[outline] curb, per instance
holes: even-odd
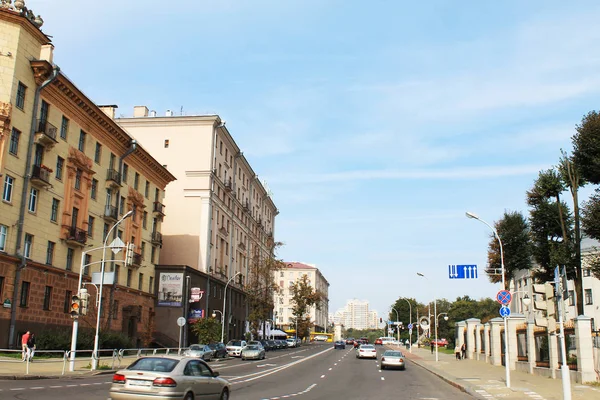
[[[0,375],[0,381],[5,380],[32,380],[55,379],[64,379],[76,377],[95,376],[108,375],[113,374],[118,370],[102,370],[100,371],[86,371],[78,373],[73,373],[62,375],[46,375],[32,374],[28,375],[24,374],[20,375]]]
[[[418,366],[431,373],[452,386],[473,397],[481,399],[482,398],[479,394],[475,392],[471,386],[459,383],[445,375],[414,360],[415,359],[408,358],[409,361]]]

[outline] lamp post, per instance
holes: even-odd
[[[409,304],[409,324],[412,325],[412,306],[409,300],[405,298],[401,298],[404,300]],[[412,329],[409,329],[409,352],[413,353],[412,352]],[[417,320],[418,322],[418,317]]]
[[[98,305],[96,326],[94,342],[94,347],[92,355],[92,370],[96,370],[98,365],[99,332],[101,312],[102,308],[102,300],[103,298],[102,293],[104,281],[105,265],[105,261],[107,242],[109,238],[112,231],[122,222],[127,218],[133,214],[133,210],[130,210],[119,220],[110,228],[106,235],[103,245],[103,249],[101,265],[101,274],[99,288],[98,290],[100,294],[100,300]]]
[[[436,353],[436,362],[439,361],[437,347],[437,319],[436,317],[435,326],[435,331],[436,339],[435,337],[436,343],[435,342]],[[434,298],[434,316],[437,315],[437,300],[435,295]],[[421,273],[417,273],[417,275],[426,279],[427,281],[428,279],[425,275]]]
[[[468,218],[477,220],[481,222],[490,228],[498,241],[500,250],[501,268],[501,276],[502,288],[506,290],[505,270],[503,252],[503,247],[502,242],[500,238],[496,229],[491,225],[477,216],[476,214],[469,212],[465,213]],[[510,370],[509,355],[508,338],[508,334],[507,317],[503,317],[504,321],[504,342],[505,362],[506,384],[507,387],[510,388]]]
[[[397,325],[396,323],[397,333],[397,338],[398,346],[400,346],[400,338],[399,340],[400,332],[399,315],[398,311],[393,307],[390,308],[396,312],[397,320],[396,318]]]
[[[447,321],[448,321],[448,317],[447,313],[441,313],[436,316],[435,335],[435,343],[436,357],[436,361],[438,361],[438,344],[439,346],[438,339],[438,327],[439,317],[443,315],[444,315],[444,320]]]
[[[237,275],[241,274],[241,272],[236,272],[227,282],[225,286],[224,293],[223,305],[222,316],[222,325],[221,340],[222,344],[224,340],[224,336],[225,320],[226,312],[225,307],[226,309],[226,304],[227,294],[226,296],[228,286],[231,282]]]

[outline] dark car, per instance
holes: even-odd
[[[213,351],[214,353],[214,358],[226,358],[228,357],[228,353],[224,344],[222,343],[213,343],[208,345]]]
[[[346,344],[345,341],[341,340],[334,342],[334,349],[344,349],[346,348]]]

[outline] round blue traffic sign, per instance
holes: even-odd
[[[511,303],[512,297],[511,293],[507,290],[500,290],[497,294],[496,298],[499,303],[505,305],[507,305]]]
[[[413,325],[411,322],[408,326],[408,329],[413,329]]]
[[[500,308],[499,312],[501,317],[505,318],[509,316],[510,316],[511,310],[510,312],[510,308],[504,305]]]

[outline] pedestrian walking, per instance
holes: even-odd
[[[461,347],[462,359],[465,359],[466,357],[466,345],[464,342]]]
[[[431,354],[433,354],[434,350],[434,342],[432,341],[430,341]]]
[[[24,361],[29,358],[29,349],[27,344],[29,340],[30,335],[30,331],[28,331],[22,336],[21,340],[22,348],[22,361]]]
[[[457,343],[454,350],[455,354],[457,360],[461,360],[461,348]]]
[[[33,361],[34,353],[35,355],[36,345],[36,341],[35,334],[33,333],[31,333],[27,342],[27,346],[30,352],[29,357],[30,362]]]

